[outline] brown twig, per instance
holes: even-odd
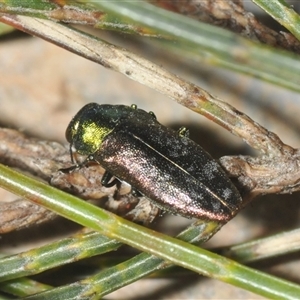
[[[278,157],[282,155],[286,152],[293,152],[292,148],[282,143],[278,136],[270,132],[255,122],[250,118],[230,105],[213,96],[205,90],[171,73],[159,66],[125,49],[116,46],[82,32],[63,25],[46,20],[21,16],[0,15],[0,20],[21,30],[42,38],[67,49],[77,54],[100,64],[105,67],[116,71],[132,79],[156,90],[194,111],[204,115],[242,139],[252,147],[271,157]]]
[[[257,20],[252,13],[245,11],[242,1],[238,0],[213,0],[215,1],[207,0],[168,0],[170,1],[162,0],[150,0],[151,3],[160,7],[185,15],[203,22],[226,28],[234,32],[239,33],[243,36],[251,39],[256,40],[274,47],[285,49],[296,53],[300,53],[300,42],[291,34],[283,31],[277,32],[269,28]]]
[[[45,141],[27,137],[22,133],[9,129],[0,129],[0,162],[13,167],[23,170],[48,182],[52,185],[87,200],[92,200],[109,210],[136,222],[142,223],[146,225],[152,222],[159,214],[161,211],[144,197],[134,197],[130,192],[130,188],[124,184],[117,188],[116,187],[106,188],[101,185],[101,180],[104,170],[98,165],[94,164],[87,168],[82,168],[70,173],[65,173],[59,170],[67,167],[71,164],[69,151],[67,147],[51,141]],[[4,233],[38,223],[44,222],[54,218],[55,214],[45,209],[23,199],[19,199],[13,202],[3,203],[0,206],[0,233]]]
[[[249,145],[261,151],[264,155],[257,158],[240,156],[236,157],[222,157],[221,162],[231,178],[235,179],[246,203],[256,195],[268,193],[289,193],[298,190],[299,174],[299,151],[283,143],[276,134],[270,132],[230,105],[214,97],[203,89],[176,76],[156,65],[126,50],[107,43],[83,33],[57,23],[23,16],[16,16],[2,15],[0,19],[22,30],[38,36],[57,44],[98,63],[106,67],[117,71],[135,80],[155,89],[179,102],[193,110],[201,113],[246,141]],[[31,139],[26,137],[18,132],[9,130],[1,130],[0,137],[2,143],[0,147],[0,161],[12,166],[20,168],[51,183],[55,186],[73,193],[85,199],[98,199],[104,197],[122,199],[117,203],[113,201],[109,206],[116,206],[121,213],[127,215],[126,207],[137,208],[136,213],[129,212],[135,219],[147,223],[158,214],[158,210],[150,203],[147,208],[140,207],[140,202],[127,192],[116,194],[115,188],[106,189],[100,185],[102,171],[100,166],[95,165],[67,174],[57,171],[70,165],[68,149],[56,143]],[[146,211],[150,211],[150,219],[139,219],[139,215],[144,216]]]
[[[102,204],[108,209],[133,220],[146,224],[152,222],[159,214],[159,209],[145,198],[137,198],[131,195],[128,186],[124,185],[117,191],[116,187],[106,188],[101,185],[101,178],[104,170],[97,164],[92,165],[87,168],[82,168],[70,173],[61,172],[60,168],[70,167],[70,158],[68,148],[57,143],[30,138],[17,131],[9,129],[0,129],[0,162],[24,170],[49,182],[54,186],[76,195],[82,198],[96,201],[101,200]],[[270,193],[290,193],[300,190],[300,157],[298,149],[276,158],[262,157],[256,158],[244,156],[221,158],[221,163],[226,170],[229,176],[235,180],[240,191],[243,196],[245,204],[258,195]],[[39,223],[53,218],[55,215],[24,200],[18,200],[11,203],[5,203],[0,206],[0,234],[35,223]]]
[[[47,19],[56,22],[60,22],[70,24],[77,24],[91,26],[95,28],[114,30],[118,30],[122,29],[123,33],[137,34],[145,36],[159,37],[160,35],[149,29],[144,27],[132,24],[128,24],[126,21],[120,19],[116,20],[111,20],[109,16],[104,12],[96,9],[87,3],[81,4],[79,2],[69,1],[49,0],[44,3],[46,5],[41,9],[37,8],[33,5],[30,7],[24,3],[24,6],[13,3],[6,5],[0,3],[0,13],[15,15],[21,15],[33,17],[38,17],[42,16]]]
[[[58,1],[49,1],[49,4],[45,3],[45,8],[41,10],[35,8],[27,5],[24,2],[24,6],[16,5],[13,4],[9,5],[4,4],[0,4],[0,12],[5,13],[12,14],[16,14],[21,13],[25,15],[32,15],[37,14],[43,15],[50,20],[67,23],[79,24],[95,26],[101,21],[101,17],[105,15],[105,14],[101,12],[94,9],[90,9],[87,5],[84,8],[83,5],[77,4],[77,6],[68,5]],[[47,5],[49,9],[46,9]]]

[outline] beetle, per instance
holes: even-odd
[[[135,104],[131,106],[88,103],[73,117],[66,130],[66,138],[70,144],[70,154],[73,162],[73,149],[79,154],[87,156],[87,161],[94,161],[100,164],[106,171],[103,178],[103,183],[108,185],[109,174],[121,181],[125,181],[132,186],[133,190],[138,192],[147,197],[159,207],[174,214],[190,218],[194,217],[199,219],[226,222],[232,218],[238,211],[242,204],[241,196],[222,168],[211,156],[192,140],[188,138],[188,131],[183,127],[177,132],[164,126],[157,121],[155,115],[138,108]]]

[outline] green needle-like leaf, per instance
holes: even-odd
[[[18,255],[7,257],[0,261],[0,278],[7,281],[0,284],[0,290],[23,297],[35,293],[40,293],[27,299],[97,299],[121,287],[137,280],[157,270],[175,264],[204,275],[216,278],[272,299],[297,299],[300,294],[300,286],[291,283],[243,266],[223,257],[184,242],[197,242],[201,233],[204,240],[215,233],[222,224],[208,222],[191,227],[179,235],[181,241],[134,224],[55,189],[10,170],[0,165],[0,185],[23,197],[40,204],[78,223],[98,231],[107,237],[95,233],[76,239],[70,238]],[[90,25],[97,27],[116,29],[122,32],[137,32],[140,27],[144,33],[149,28],[150,32],[158,32],[171,39],[162,41],[171,49],[198,60],[221,66],[254,76],[300,92],[299,58],[295,55],[246,40],[231,32],[190,19],[155,7],[141,1],[61,1],[61,7],[52,1],[44,1],[0,0],[1,12],[24,15],[65,22],[66,12],[71,12],[78,5],[77,15],[82,23],[94,17],[93,10],[83,8],[87,4],[96,7],[96,12],[102,11],[101,19],[94,19]],[[70,285],[57,288],[39,284],[26,278],[10,279],[38,273],[56,266],[115,249],[123,242],[146,252],[83,280]],[[300,37],[300,17],[282,0],[273,1],[253,0],[296,36]],[[228,253],[237,259],[243,261],[253,261],[267,253],[262,240],[234,247]],[[65,47],[75,52],[79,46],[66,43]],[[73,4],[72,9],[67,5],[64,10],[63,4]],[[260,247],[259,256],[254,252]],[[278,247],[277,252],[285,251]],[[121,19],[123,24],[118,26]],[[73,42],[79,41],[74,37]],[[222,122],[224,118],[220,115]]]
[[[132,223],[59,190],[53,188],[1,165],[0,166],[0,186],[16,194],[50,209],[67,218],[85,226],[98,231],[111,238],[114,238],[122,242],[161,258],[169,262],[189,269],[201,274],[219,279],[270,298],[278,298],[293,299],[300,294],[300,286],[291,283],[249,268],[198,247]]]
[[[199,22],[194,20],[153,6],[147,3],[140,1],[101,1],[97,2],[89,1],[84,1],[92,4],[96,8],[115,15],[125,17],[132,22],[147,26],[158,32],[165,34],[176,40],[176,48],[181,47],[187,53],[204,57],[211,63],[240,72],[252,75],[265,80],[299,91],[300,76],[299,74],[300,64],[298,56],[282,51],[276,50],[272,48],[243,38],[227,30]]]
[[[143,34],[159,33],[163,36],[169,38],[168,47],[174,51],[195,59],[200,63],[204,60],[209,63],[250,75],[296,91],[300,91],[300,77],[299,72],[300,64],[298,56],[286,51],[283,51],[251,41],[227,30],[191,19],[182,15],[176,14],[141,1],[99,1],[80,0],[76,1],[65,1],[72,6],[72,11],[76,11],[78,5],[78,13],[73,16],[73,22],[80,22],[87,25],[92,18],[92,26],[107,28],[113,28],[122,32],[139,32]],[[14,0],[4,1],[6,5],[0,3],[0,11],[14,14],[35,16],[40,18],[61,21],[62,16],[68,16],[69,5],[64,8],[55,6],[56,9],[48,9],[54,5],[51,1],[38,2],[38,7],[35,1],[31,3]],[[283,1],[265,1],[255,1],[263,5],[264,9],[271,13],[295,34],[299,36],[299,16],[292,10],[285,6]],[[95,18],[92,8],[102,17]],[[75,18],[80,15],[80,20]],[[86,10],[81,9],[86,6]],[[64,18],[64,22],[69,21]]]
[[[299,14],[296,13],[294,9],[283,0],[269,1],[271,0],[251,0],[255,3],[268,13],[271,16],[283,26],[287,29],[299,40],[300,40],[300,18]]]
[[[91,232],[84,235],[67,238],[51,244],[19,254],[5,257],[0,260],[0,282],[26,276],[30,276],[61,265],[79,260],[87,257],[91,257],[97,255],[117,249],[121,244],[116,241],[103,236],[96,232]]]
[[[291,253],[299,252],[300,248],[300,229],[297,229],[286,232],[280,233],[275,235],[260,239],[225,248],[220,249],[222,254],[226,256],[245,263],[253,262],[267,258],[275,257],[281,255],[285,255]]]
[[[33,280],[26,278],[20,278],[16,280],[13,280],[3,283],[0,284],[0,290],[10,294],[15,295],[21,297],[25,297],[28,295],[39,293],[48,289],[52,288],[51,286],[37,282]]]

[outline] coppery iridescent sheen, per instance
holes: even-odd
[[[197,144],[190,139],[160,124],[153,115],[137,108],[120,105],[102,105],[91,103],[81,109],[68,126],[66,134],[68,140],[79,153],[90,156],[108,171],[119,179],[128,182],[132,187],[151,199],[161,208],[170,212],[187,217],[220,221],[227,221],[233,217],[242,205],[242,200],[237,190],[218,163]],[[83,136],[92,125],[95,137],[89,139],[88,144]],[[95,130],[95,123],[100,128]]]

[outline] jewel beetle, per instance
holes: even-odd
[[[195,218],[225,222],[232,218],[242,206],[242,199],[237,190],[218,163],[196,143],[188,138],[187,130],[183,128],[177,132],[160,124],[153,113],[149,113],[134,106],[118,105],[100,105],[96,103],[91,103],[84,106],[71,121],[66,130],[66,137],[70,145],[71,158],[73,162],[73,149],[80,154],[87,156],[87,161],[94,161],[98,163],[110,174],[121,181],[126,181],[135,190],[147,197],[159,207],[172,213],[190,218]]]

